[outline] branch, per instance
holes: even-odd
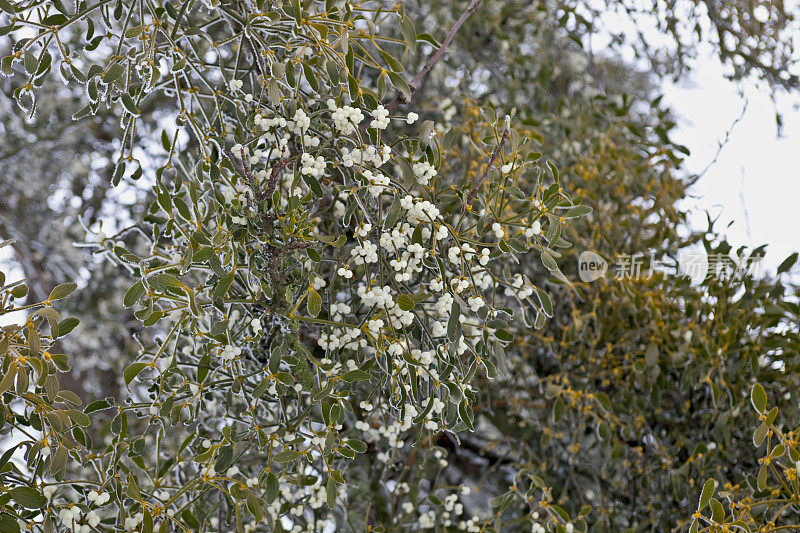
[[[510,116],[506,115],[503,134],[501,139],[498,145],[493,152],[484,171],[476,183],[474,184],[467,197],[467,204],[471,203],[475,195],[487,176],[489,171],[502,149],[508,138],[510,130]]]
[[[278,176],[283,169],[289,164],[290,160],[289,158],[285,157],[283,151],[280,157],[275,163],[272,168],[270,176],[266,193],[266,198],[271,198],[277,185]]]
[[[467,8],[456,21],[450,30],[440,48],[429,59],[425,65],[409,84],[412,96],[422,81],[428,74],[436,63],[439,61],[446,51],[447,47],[453,39],[456,33],[466,20],[481,4],[483,0],[472,0]],[[405,95],[398,91],[396,97],[385,108],[390,111],[399,105],[407,102]]]
[[[729,144],[730,137],[737,124],[743,119],[748,107],[749,102],[746,98],[740,114],[732,123],[725,133],[723,141],[718,141],[718,147],[711,161],[697,174],[689,178],[686,182],[686,186],[690,187],[693,185],[706,174],[709,169],[716,163],[724,147]]]
[[[241,161],[237,161],[236,157],[227,149],[223,151],[230,162],[235,172],[241,176],[252,190],[256,198],[257,203],[256,209],[260,216],[266,230],[271,232],[271,225],[275,216],[266,211],[265,204],[272,196],[277,186],[279,176],[282,170],[290,163],[291,159],[285,156],[283,151],[278,160],[274,163],[265,189],[263,189],[253,175],[249,160],[244,148],[241,148]],[[250,201],[250,195],[248,191],[247,196],[247,207],[249,212],[251,206]]]

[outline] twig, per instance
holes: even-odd
[[[726,131],[723,140],[718,142],[718,147],[711,161],[697,174],[688,179],[686,186],[689,187],[693,185],[707,173],[708,171],[718,160],[724,147],[728,145],[731,134],[739,122],[741,122],[748,108],[749,100],[745,99],[742,110],[739,116],[734,120]]]
[[[274,163],[265,189],[264,190],[254,177],[252,171],[247,155],[243,147],[241,150],[241,161],[237,161],[236,157],[228,150],[223,150],[235,171],[241,176],[253,191],[257,203],[256,209],[266,230],[271,232],[271,226],[274,219],[274,215],[267,211],[265,207],[266,202],[272,197],[277,185],[278,179],[281,172],[290,162],[290,158],[285,157],[282,151],[281,157]],[[248,213],[251,207],[249,190],[246,194]]]
[[[271,197],[277,185],[277,180],[280,173],[289,163],[290,159],[284,156],[282,151],[281,157],[274,163],[271,171],[266,191],[261,190],[253,176],[251,168],[244,148],[241,149],[241,162],[228,150],[223,151],[231,163],[236,173],[240,175],[255,192],[259,201],[263,201]]]
[[[278,176],[283,169],[289,164],[290,160],[289,158],[285,157],[283,151],[282,152],[280,158],[276,161],[271,171],[271,172],[266,192],[266,197],[271,198],[274,192],[277,185]]]
[[[428,74],[435,64],[439,61],[446,51],[447,47],[453,39],[456,33],[466,20],[481,4],[483,0],[472,0],[467,8],[456,21],[450,30],[440,48],[430,58],[421,70],[414,78],[409,85],[412,96],[421,82]],[[391,110],[401,104],[407,102],[405,95],[398,91],[396,97],[386,107],[387,110]]]
[[[493,152],[484,171],[476,183],[474,184],[467,197],[467,204],[471,203],[475,195],[487,176],[496,159],[501,151],[508,138],[510,130],[510,116],[506,115],[505,120],[504,129],[502,137],[498,145]]]

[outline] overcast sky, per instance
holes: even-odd
[[[766,87],[757,87],[751,82],[735,83],[725,80],[722,67],[709,48],[701,55],[697,68],[679,84],[665,83],[665,99],[680,117],[674,139],[690,148],[691,154],[687,161],[688,171],[699,172],[713,160],[720,141],[724,141],[726,133],[741,114],[746,101],[747,107],[741,121],[734,125],[729,138],[717,160],[690,191],[694,197],[687,205],[692,206],[694,227],[705,228],[705,209],[720,217],[719,230],[734,221],[726,231],[733,246],[769,244],[764,266],[772,270],[790,253],[800,248],[800,176],[797,168],[800,155],[800,111],[794,108],[800,101],[797,96],[777,95],[777,108],[783,116],[784,124],[781,138],[777,137],[776,108]]]

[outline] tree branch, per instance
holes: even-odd
[[[467,204],[471,203],[475,195],[487,176],[489,171],[502,149],[508,138],[510,129],[510,116],[506,115],[505,119],[504,130],[500,142],[491,155],[491,156],[484,171],[476,183],[474,184],[467,197]]]
[[[483,0],[472,0],[467,8],[456,21],[447,35],[440,48],[432,55],[424,66],[414,78],[409,85],[412,96],[417,89],[422,81],[428,74],[436,63],[439,61],[446,51],[447,47],[453,39],[456,33],[470,15],[479,7]],[[391,110],[399,105],[407,102],[405,95],[398,91],[396,97],[386,107],[387,110]]]

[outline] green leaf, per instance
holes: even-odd
[[[152,533],[154,525],[152,516],[147,506],[143,507],[143,518],[141,528],[141,533]]]
[[[10,389],[14,385],[15,379],[17,373],[18,365],[17,359],[13,359],[9,366],[8,370],[0,381],[0,395]]]
[[[350,95],[351,100],[354,102],[360,101],[361,95],[361,91],[357,80],[352,75],[348,75],[348,88]]]
[[[588,214],[592,212],[592,208],[587,205],[579,205],[570,209],[564,214],[564,218],[576,218]]]
[[[753,387],[751,393],[751,400],[752,404],[756,410],[760,413],[764,413],[766,409],[767,402],[767,398],[765,390],[760,384],[761,383],[756,382]]]
[[[363,381],[371,379],[371,375],[369,373],[359,369],[348,372],[341,376],[341,380],[346,382],[350,382]]]
[[[126,385],[127,387],[149,364],[142,362],[131,363],[124,371],[123,374]]]
[[[165,151],[169,152],[171,148],[171,141],[168,134],[166,130],[162,130],[161,135],[161,139],[162,147],[163,147]]]
[[[0,469],[6,465],[18,447],[22,445],[22,442],[14,446],[10,446],[3,454],[0,458]]]
[[[497,329],[494,334],[498,339],[504,342],[511,342],[514,338],[513,334],[508,331],[504,329]]]
[[[538,296],[540,301],[542,305],[542,309],[547,316],[552,317],[553,315],[553,309],[551,299],[547,293],[538,288],[533,288]]]
[[[455,300],[452,305],[447,327],[447,335],[450,340],[453,341],[457,340],[458,330],[459,332],[461,310],[460,309],[460,304]]]
[[[235,274],[235,270],[233,270],[218,281],[214,289],[212,297],[214,300],[223,299],[227,293],[231,286],[234,280]]]
[[[398,220],[401,210],[401,204],[400,195],[396,195],[390,207],[384,220],[384,228],[388,230],[394,227]]]
[[[257,522],[262,521],[261,503],[252,492],[248,492],[246,499],[246,504],[249,511]]]
[[[268,84],[268,98],[270,102],[274,107],[280,104],[282,98],[282,94],[280,88],[276,79],[271,77]]]
[[[388,53],[383,50],[379,49],[380,54],[387,63],[392,71],[397,72],[403,72],[405,69],[401,62],[396,59]]]
[[[46,51],[44,51],[38,63],[36,71],[36,76],[39,77],[43,75],[49,71],[52,64],[52,57],[50,53]]]
[[[657,364],[659,357],[659,352],[657,344],[651,342],[648,345],[645,352],[645,364],[649,367],[655,366]]]
[[[16,10],[14,6],[7,0],[0,0],[0,10],[4,11],[12,15],[16,13]]]
[[[418,139],[421,145],[424,147],[429,145],[431,141],[432,135],[434,131],[435,123],[431,120],[425,120],[422,124]]]
[[[433,47],[437,49],[441,47],[440,43],[428,33],[420,33],[416,36],[417,41],[422,41],[432,45]]]
[[[125,34],[125,38],[134,38],[142,34],[146,27],[142,25],[137,25],[139,26],[134,26],[126,30]]]
[[[118,63],[116,63],[111,65],[102,77],[102,81],[107,84],[111,84],[120,78],[124,74],[125,70],[124,66]]]
[[[344,443],[350,448],[359,453],[365,453],[367,450],[367,445],[363,442],[357,439],[349,439]]]
[[[322,299],[318,292],[311,287],[307,299],[307,310],[310,316],[316,317],[320,314],[322,306]]]
[[[416,32],[414,22],[410,17],[403,15],[400,22],[401,30],[406,46],[410,52],[414,52],[416,49]]]
[[[59,300],[65,298],[71,294],[77,288],[77,284],[73,282],[68,282],[58,285],[53,288],[48,297],[48,300],[54,301],[55,300]]]
[[[330,475],[326,484],[326,493],[327,505],[330,510],[334,508],[337,497],[338,485]]]
[[[186,288],[185,290],[189,299],[189,308],[191,312],[194,316],[200,316],[201,312],[200,311],[200,307],[197,303],[195,293],[191,288]]]
[[[216,460],[214,464],[215,470],[222,472],[228,469],[231,465],[233,461],[233,450],[232,446],[225,446],[219,450]]]
[[[314,92],[319,92],[319,86],[318,81],[311,66],[306,62],[302,62],[303,73],[306,80]]]
[[[321,256],[317,250],[313,248],[308,248],[306,251],[308,256],[313,262],[318,263],[322,260]]]
[[[406,311],[410,311],[415,308],[415,303],[413,299],[407,294],[400,294],[397,298],[397,303],[401,310]]]
[[[141,115],[141,111],[138,108],[130,95],[125,91],[120,97],[124,107],[131,115],[137,116]]]
[[[185,220],[190,221],[192,220],[192,215],[191,211],[189,207],[183,199],[179,197],[173,198],[173,202],[179,213]]]
[[[184,286],[182,282],[172,274],[164,273],[158,273],[154,278],[154,282],[159,286],[165,288],[181,288]]]
[[[102,399],[104,400],[96,400],[87,405],[84,410],[84,414],[90,414],[96,411],[102,410],[110,408],[112,404],[108,400]]]
[[[559,180],[559,172],[557,168],[552,162],[548,160],[546,164],[550,170],[553,175],[555,183],[554,185],[558,184]]]
[[[473,426],[474,415],[467,399],[466,398],[460,402],[459,407],[459,417],[463,423],[467,426],[470,431],[474,431],[474,424]]]
[[[766,423],[761,423],[758,427],[753,434],[753,443],[757,448],[762,444],[767,435],[769,431],[769,427]]]
[[[412,91],[409,85],[402,76],[396,73],[391,71],[387,71],[387,74],[392,84],[396,89],[402,93],[407,101],[411,99],[412,95]]]
[[[21,298],[28,294],[28,290],[29,290],[27,285],[23,284],[22,285],[18,285],[14,287],[11,291],[12,296],[16,298]]]
[[[83,412],[74,409],[67,411],[67,414],[72,421],[77,425],[83,427],[87,427],[91,425],[91,421],[89,417]]]
[[[274,474],[270,472],[266,480],[265,494],[264,496],[266,503],[271,503],[277,498],[279,490],[279,482],[278,478]]]
[[[92,106],[91,105],[87,105],[72,115],[72,120],[76,121],[91,114],[92,110]]]
[[[710,477],[705,483],[702,489],[697,511],[702,511],[708,504],[714,493],[716,488],[716,483],[714,479]]]
[[[141,493],[138,487],[137,478],[133,473],[129,473],[127,480],[127,490],[126,492],[128,496],[135,500],[141,500]]]
[[[198,531],[200,528],[200,524],[195,515],[191,511],[191,510],[187,508],[181,513],[181,517],[188,527],[189,526],[192,530]]]
[[[304,182],[308,185],[311,191],[318,197],[323,197],[323,191],[319,182],[316,177],[309,174],[303,174],[302,178],[303,178]]]
[[[20,533],[20,528],[19,524],[15,518],[8,514],[4,513],[0,513],[0,531],[8,533]],[[0,7],[2,4],[2,0],[0,0]]]
[[[767,485],[768,469],[769,469],[768,465],[763,465],[760,469],[757,476],[757,486],[759,490],[764,490]]]
[[[254,400],[260,398],[266,391],[269,387],[271,380],[269,377],[265,377],[254,389],[252,395]]]
[[[17,502],[22,507],[30,509],[36,509],[44,507],[48,500],[35,488],[26,486],[12,488],[9,493],[16,503]]]
[[[595,398],[599,402],[601,406],[605,411],[609,413],[613,412],[613,409],[611,401],[608,395],[604,392],[597,392],[593,394]]]
[[[566,406],[560,394],[556,399],[554,403],[553,410],[554,419],[557,424],[563,417],[566,412]]]
[[[123,303],[124,307],[129,308],[135,304],[140,298],[146,294],[146,289],[142,281],[138,281],[132,286],[126,292],[123,298]]]
[[[797,262],[798,256],[798,252],[795,252],[790,255],[778,266],[777,270],[777,274],[781,274],[781,273],[789,271],[792,267]]]
[[[57,330],[58,332],[58,337],[61,337],[69,333],[76,328],[80,321],[77,317],[68,317],[58,322]]]
[[[210,353],[206,352],[201,358],[198,364],[197,371],[197,379],[198,383],[203,383],[208,373],[211,368],[210,363]]]
[[[36,57],[33,53],[28,50],[26,50],[23,57],[23,63],[26,71],[30,74],[34,74],[36,70],[38,65],[38,61]]]
[[[68,19],[62,14],[52,14],[42,20],[42,24],[46,26],[58,26],[66,23]]]
[[[291,13],[294,18],[298,26],[302,26],[302,12],[299,0],[291,0]]]
[[[12,76],[14,72],[13,67],[14,56],[4,56],[0,62],[0,72],[7,76]]]
[[[559,269],[557,263],[551,254],[547,251],[543,251],[541,255],[543,265],[550,271],[555,271]]]
[[[292,461],[296,459],[301,455],[298,451],[292,450],[285,450],[280,452],[273,456],[273,460],[278,463],[287,463]]]

